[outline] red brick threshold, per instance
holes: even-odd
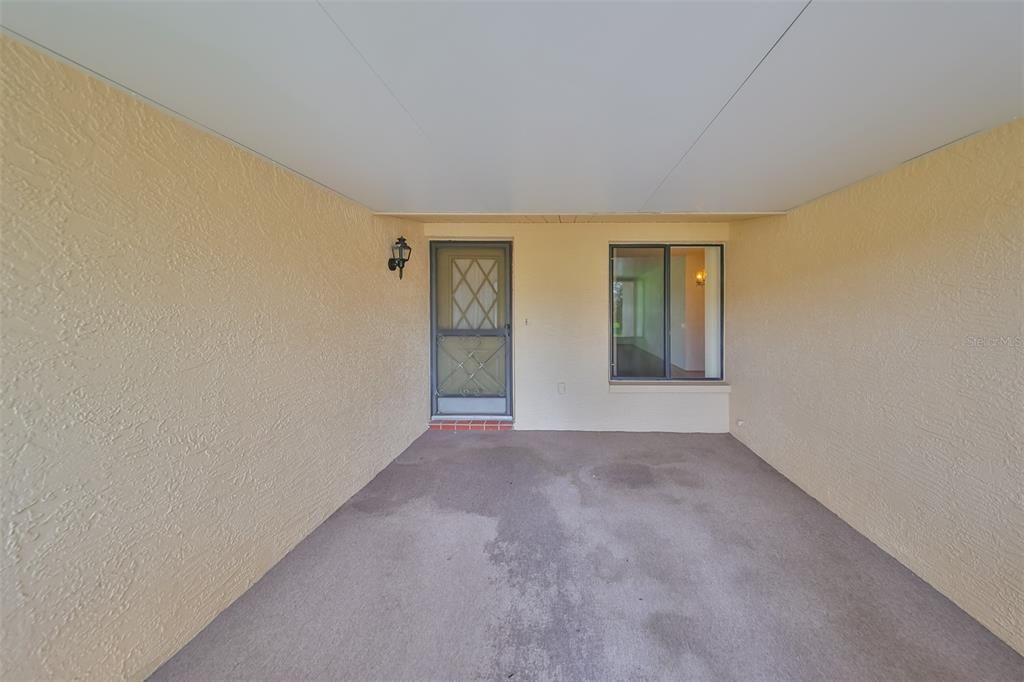
[[[429,430],[452,431],[507,431],[513,429],[513,423],[510,421],[486,420],[482,419],[434,419],[429,422]]]

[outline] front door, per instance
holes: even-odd
[[[433,414],[450,416],[511,415],[511,246],[505,242],[431,242],[432,373],[431,378]]]

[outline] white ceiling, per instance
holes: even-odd
[[[785,210],[971,133],[1024,115],[1024,2],[861,2],[799,1],[606,3],[470,2],[2,2],[0,24],[15,33],[380,212],[501,213],[757,212]]]

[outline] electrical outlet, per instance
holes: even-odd
[[[566,387],[566,383],[564,382],[558,382],[557,385],[557,390],[558,394],[565,394],[567,390]]]

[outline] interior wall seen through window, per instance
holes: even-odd
[[[613,247],[612,252],[612,378],[667,379],[721,379],[721,246],[643,246]]]

